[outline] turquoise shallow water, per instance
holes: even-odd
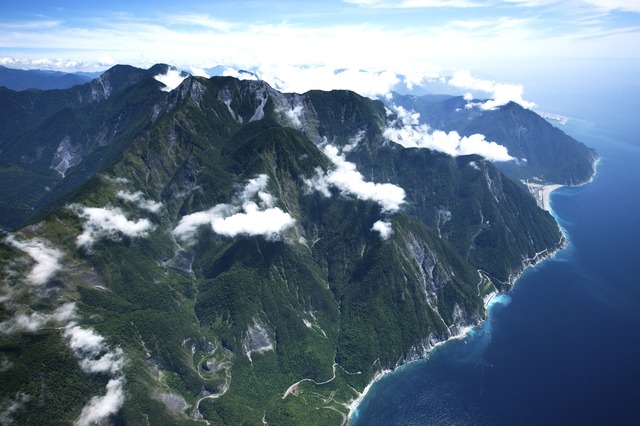
[[[450,342],[432,352],[427,360],[411,363],[384,377],[373,386],[352,417],[351,425],[401,425],[640,424],[640,148],[635,124],[614,131],[604,130],[586,121],[572,120],[562,129],[597,150],[602,157],[596,179],[591,184],[575,188],[561,188],[552,194],[551,203],[557,219],[568,234],[570,246],[553,258],[524,273],[512,292],[498,297],[491,307],[488,320],[462,340]]]

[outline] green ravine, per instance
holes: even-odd
[[[17,129],[4,114],[1,170],[3,227],[14,230],[2,237],[0,304],[0,410],[17,424],[86,424],[106,417],[116,424],[340,425],[346,422],[350,405],[378,372],[424,356],[433,345],[484,319],[484,298],[497,291],[508,291],[528,260],[556,250],[565,242],[556,223],[523,188],[479,155],[453,157],[426,149],[406,149],[387,140],[382,133],[392,120],[383,104],[347,91],[282,94],[260,81],[189,77],[169,93],[153,77],[168,70],[160,65],[148,70],[117,66],[103,75],[100,83],[110,91],[95,92],[96,82],[56,92],[0,92],[6,111],[26,105],[28,95],[48,104],[21,118]],[[67,135],[78,159],[61,174],[51,169],[60,143]],[[87,102],[86,93],[102,93]]]

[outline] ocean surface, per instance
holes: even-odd
[[[351,425],[617,425],[640,424],[640,135],[634,117],[640,110],[632,112],[629,124],[611,126],[573,119],[561,128],[567,133],[597,150],[601,157],[595,181],[585,186],[559,189],[551,195],[551,205],[557,220],[567,233],[571,245],[556,256],[525,272],[511,293],[496,297],[489,309],[489,319],[462,340],[451,341],[431,352],[428,359],[407,364],[375,383],[352,416]]]

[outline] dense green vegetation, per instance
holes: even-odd
[[[430,95],[420,96],[404,96],[396,94],[390,102],[420,113],[420,121],[435,129],[458,132],[461,136],[469,136],[476,133],[484,134],[487,140],[494,141],[507,148],[511,156],[520,160],[497,163],[497,167],[506,174],[516,179],[539,178],[542,182],[573,185],[585,182],[590,179],[593,173],[593,163],[597,156],[596,152],[563,132],[542,118],[536,113],[513,102],[494,110],[482,110],[478,108],[465,108],[466,101],[461,97],[446,97]]]
[[[109,349],[122,348],[127,360],[120,373],[125,380],[124,403],[111,418],[118,424],[196,424],[205,419],[213,424],[342,424],[351,402],[378,371],[426,354],[432,342],[447,338],[461,326],[476,324],[485,316],[483,297],[497,289],[508,290],[511,277],[522,269],[523,260],[560,243],[560,233],[551,215],[536,207],[532,197],[478,156],[454,158],[427,150],[404,149],[382,138],[386,113],[383,105],[350,92],[310,92],[304,95],[282,95],[261,82],[219,78],[187,78],[178,89],[165,94],[148,74],[118,69],[121,92],[97,103],[67,108],[28,130],[34,135],[56,130],[59,136],[74,130],[96,134],[121,113],[129,116],[117,120],[121,137],[92,151],[93,165],[71,167],[63,180],[78,179],[33,203],[52,202],[32,215],[43,220],[16,232],[20,242],[38,238],[61,252],[61,269],[42,287],[29,287],[28,274],[33,264],[28,255],[6,241],[0,244],[5,294],[15,293],[0,304],[0,323],[8,324],[20,311],[50,313],[63,303],[76,303],[76,322],[103,336]],[[0,397],[4,402],[29,394],[12,416],[18,424],[72,423],[93,396],[102,395],[112,374],[84,372],[63,336],[63,324],[50,323],[35,330],[0,334]],[[330,197],[310,188],[304,181],[335,168],[317,145],[325,141],[342,147],[360,133],[362,142],[346,156],[369,181],[399,185],[407,194],[399,212],[384,212],[378,203],[329,187]],[[188,239],[173,232],[182,219],[224,205],[238,213],[249,200],[257,207],[264,200],[292,217],[293,224],[274,235],[241,233],[232,237],[217,233],[205,219]],[[98,232],[100,225],[94,223],[91,248],[77,247],[77,236],[88,232],[88,216],[78,217],[83,207],[93,207],[132,228],[135,221],[149,220],[146,233]],[[47,159],[38,167],[5,165],[6,179],[16,179],[23,173],[46,173]],[[152,212],[117,195],[120,190],[163,205]],[[285,110],[295,101],[305,108],[301,125],[292,127]],[[266,184],[248,200],[243,198],[246,182],[264,174]],[[384,219],[394,232],[385,239],[371,227]]]

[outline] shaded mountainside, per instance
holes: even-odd
[[[54,89],[65,89],[88,82],[101,73],[67,73],[58,71],[36,70],[26,70],[10,68],[0,65],[0,85],[13,90],[19,91],[29,89],[51,90]]]
[[[162,71],[123,70],[130,74],[122,88],[101,101],[69,106],[25,130],[30,136],[55,132],[51,146],[26,137],[7,144],[13,163],[5,166],[5,179],[11,179],[10,166],[33,173],[47,171],[61,137],[83,138],[87,154],[59,178],[59,188],[76,173],[77,181],[60,192],[43,219],[8,236],[0,246],[3,279],[0,294],[0,399],[17,407],[10,415],[18,424],[87,423],[107,416],[119,424],[195,424],[206,420],[213,424],[342,424],[351,403],[378,371],[424,355],[434,344],[485,318],[484,299],[491,293],[508,290],[522,267],[554,251],[564,242],[552,216],[537,207],[532,197],[479,156],[452,157],[425,149],[406,149],[382,137],[388,118],[383,104],[346,91],[282,94],[260,81],[189,77],[168,94],[152,76]],[[107,144],[93,143],[102,135],[115,135]]]
[[[3,189],[0,201],[0,225],[6,229],[13,229],[36,217],[42,208],[77,188],[91,176],[114,162],[132,138],[148,127],[153,116],[153,108],[164,95],[159,89],[163,85],[152,77],[163,72],[168,67],[159,65],[147,70],[142,70],[128,66],[116,66],[89,83],[64,90],[39,91],[33,90],[17,92],[0,87],[0,129],[0,185]]]
[[[543,182],[567,185],[574,185],[586,182],[592,177],[594,160],[598,157],[595,151],[567,135],[534,112],[512,102],[492,110],[483,110],[477,107],[467,108],[471,104],[483,101],[467,101],[461,97],[445,97],[438,95],[411,96],[395,94],[390,102],[420,113],[420,121],[435,129],[458,132],[461,136],[469,136],[476,133],[484,134],[488,140],[494,141],[506,147],[511,155],[519,160],[497,163],[501,171],[516,179],[528,179],[534,177]]]

